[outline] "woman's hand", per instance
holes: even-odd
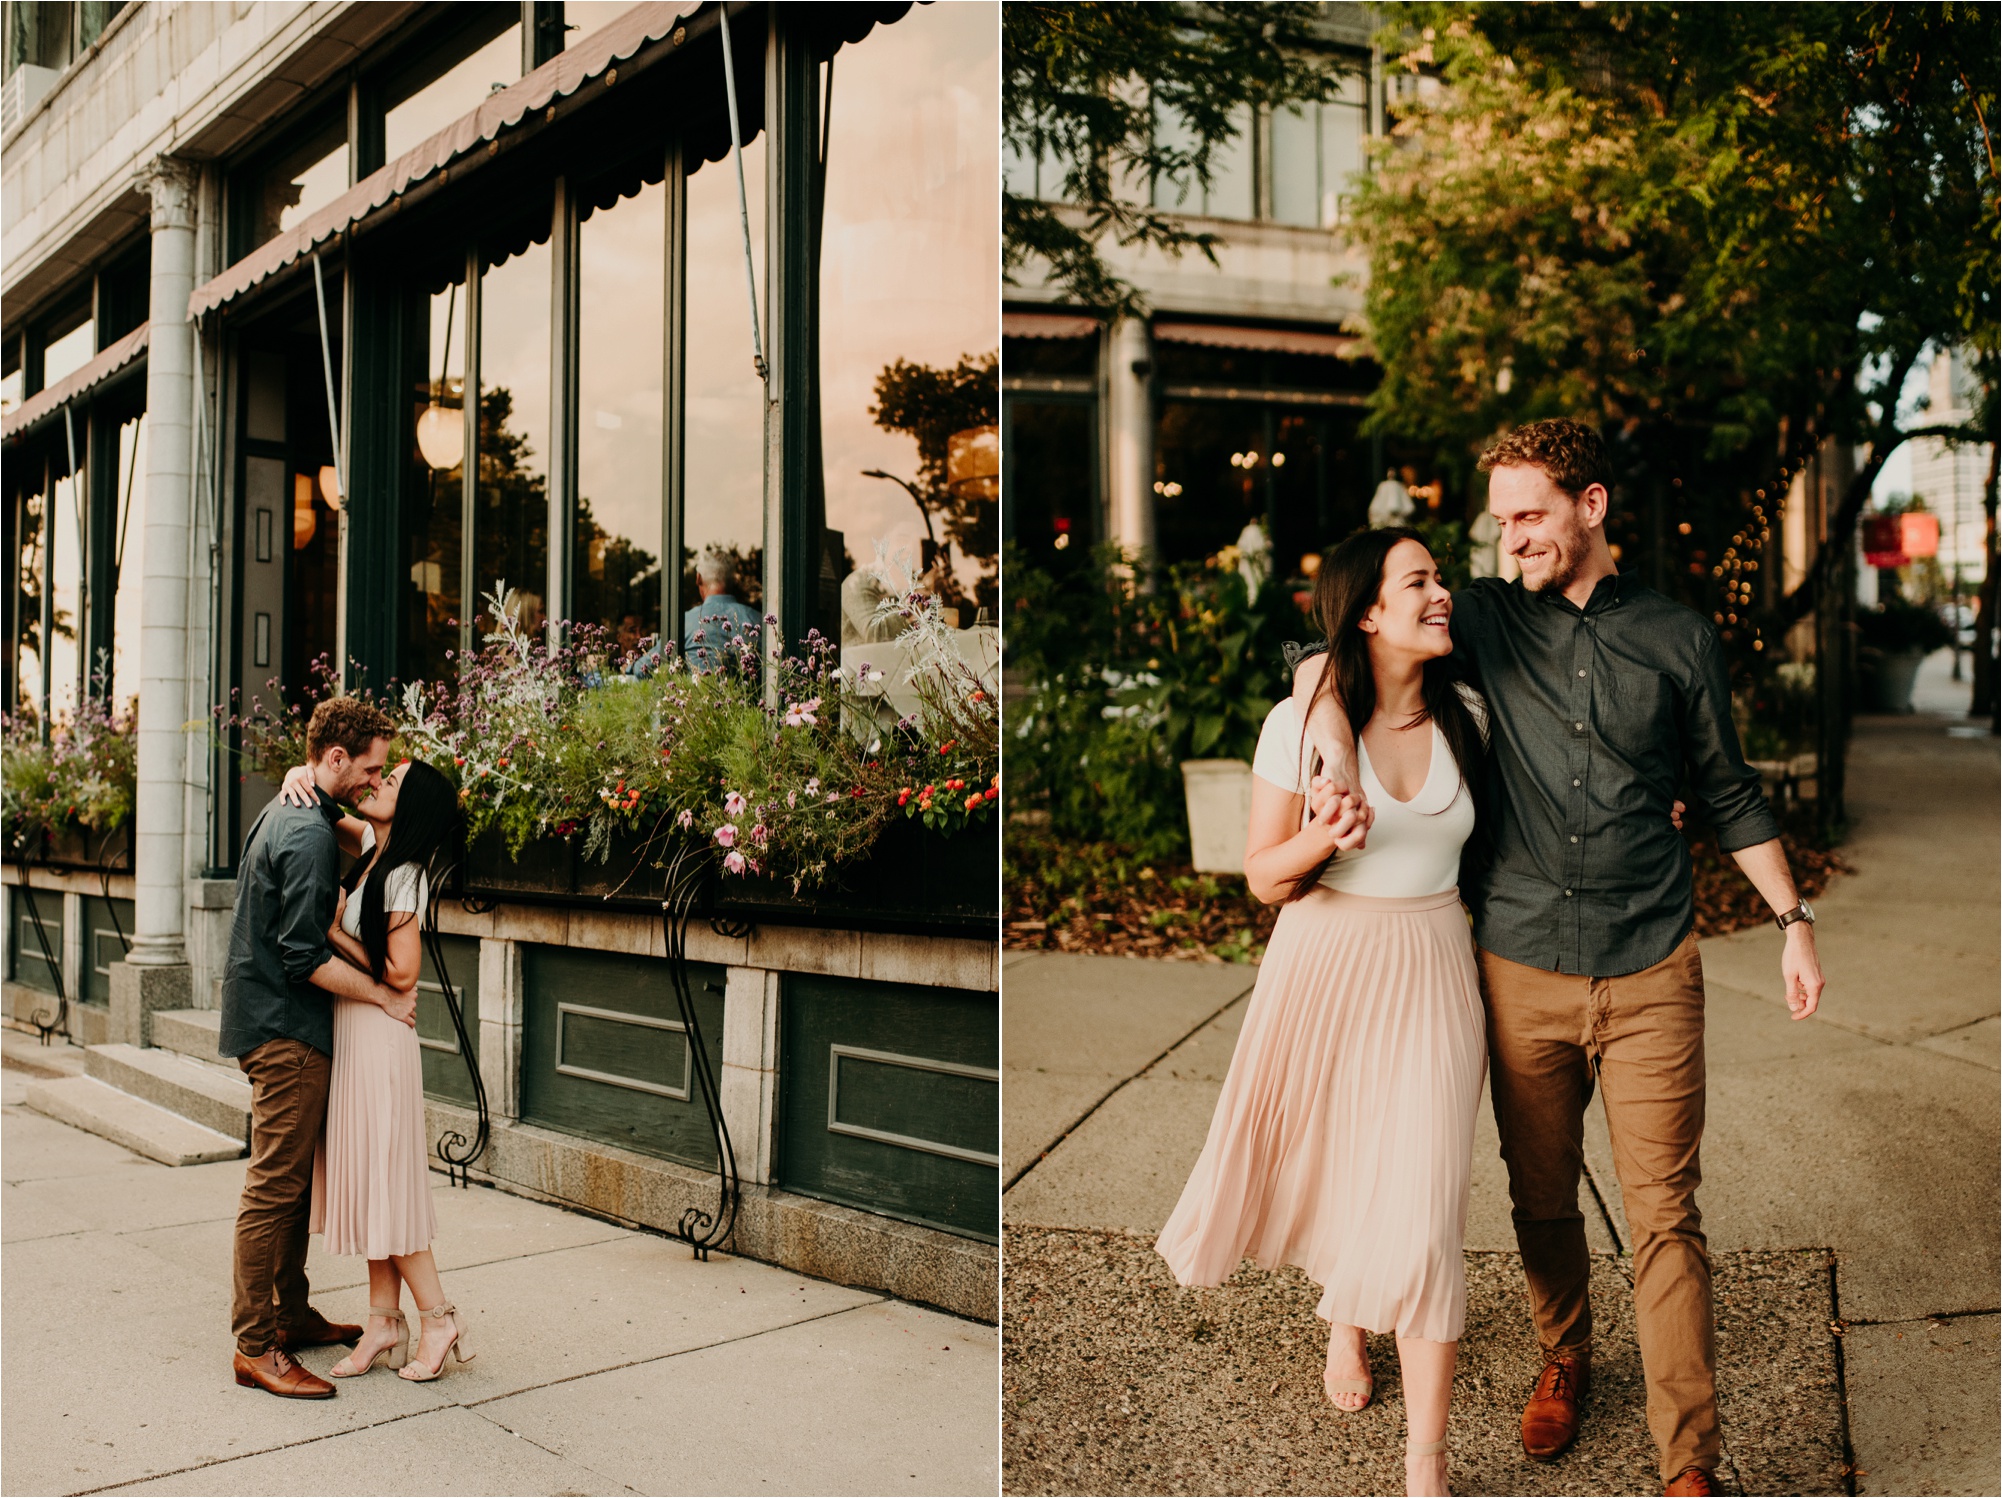
[[[308,808],[317,804],[317,793],[311,772],[305,765],[299,765],[289,770],[281,781],[277,798],[287,805],[297,808]]]
[[[1353,793],[1329,792],[1318,799],[1315,810],[1307,828],[1325,839],[1331,850],[1337,852],[1352,851],[1363,845],[1368,829],[1367,815],[1361,798]]]

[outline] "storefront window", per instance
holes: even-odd
[[[393,162],[406,152],[475,109],[496,89],[514,83],[521,75],[522,47],[518,21],[484,42],[441,72],[426,76],[427,70],[401,80],[391,88],[392,103],[383,120],[384,163]]]
[[[87,316],[80,323],[50,337],[45,345],[43,353],[43,389],[48,388],[89,362],[96,352],[94,322]]]
[[[10,412],[24,399],[24,380],[25,372],[21,359],[20,338],[8,338],[5,343],[4,367],[0,367],[0,415]]]
[[[548,464],[551,403],[551,252],[547,243],[530,246],[482,275],[479,350],[479,484],[475,515],[475,587],[482,596],[501,584],[517,591],[518,616],[530,630],[540,630],[548,621]]]
[[[345,108],[327,110],[292,146],[245,175],[239,186],[245,196],[239,210],[237,254],[241,255],[305,221],[311,214],[340,196],[350,186],[349,149]]]
[[[114,592],[110,684],[112,701],[122,706],[138,693],[140,684],[141,592],[144,569],[146,422],[143,416],[121,424],[118,437],[118,466],[113,550]]]
[[[692,167],[686,182],[685,354],[682,387],[684,513],[680,595],[683,615],[672,635],[687,644],[689,616],[701,597],[695,564],[706,553],[713,556],[729,596],[756,608],[763,603],[763,389],[754,365],[735,172],[729,158]],[[744,143],[743,160],[756,284],[765,287],[765,144],[762,137]]]
[[[462,279],[426,298],[421,347],[415,351],[423,376],[413,392],[413,414],[405,493],[404,635],[397,672],[403,680],[437,682],[452,677],[451,654],[460,644],[462,539],[463,533],[465,290]]]
[[[18,563],[10,623],[14,647],[16,702],[8,704],[10,712],[25,707],[40,712],[42,689],[41,619],[46,567],[45,496],[39,489],[22,494],[16,500]]]
[[[822,553],[822,616],[837,592],[845,632],[880,545],[894,558],[905,558],[965,626],[995,606],[998,545],[998,243],[999,169],[992,124],[999,111],[994,7],[963,4],[920,7],[837,55],[824,84],[831,89],[820,279],[820,407],[827,535]]]
[[[72,713],[78,704],[85,669],[81,653],[82,631],[83,546],[77,506],[79,486],[74,475],[55,480],[49,529],[48,566],[52,607],[49,647],[50,678],[49,709],[52,718]]]
[[[634,9],[632,0],[566,0],[563,6],[564,42],[566,49],[576,46],[580,41]]]
[[[570,619],[604,625],[626,654],[661,629],[662,417],[667,188],[657,183],[594,214],[580,226],[578,474]]]

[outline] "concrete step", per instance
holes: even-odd
[[[206,1062],[235,1066],[234,1061],[225,1061],[217,1052],[221,1016],[218,1010],[183,1009],[179,1010],[154,1010],[150,1017],[150,1034],[154,1047],[176,1052]]]
[[[25,1105],[57,1120],[98,1135],[163,1164],[174,1166],[197,1164],[242,1158],[246,1152],[244,1141],[217,1132],[89,1076],[32,1082],[26,1090]]]
[[[166,1109],[218,1133],[248,1142],[252,1091],[247,1079],[180,1054],[156,1049],[145,1049],[121,1043],[88,1047],[85,1074],[126,1093]]]

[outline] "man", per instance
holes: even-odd
[[[1456,599],[1451,624],[1456,652],[1489,700],[1496,762],[1484,807],[1494,858],[1470,896],[1487,1015],[1492,1096],[1544,1366],[1522,1416],[1522,1445],[1531,1458],[1555,1461],[1575,1440],[1590,1373],[1589,1255],[1578,1200],[1584,1108],[1600,1086],[1633,1242],[1635,1314],[1648,1391],[1648,1417],[1668,1494],[1710,1494],[1719,1458],[1710,1262],[1695,1199],[1704,1113],[1704,997],[1688,853],[1670,818],[1683,773],[1708,807],[1721,844],[1764,896],[1787,937],[1781,973],[1794,1019],[1812,1016],[1823,988],[1809,906],[1799,898],[1757,775],[1744,762],[1732,723],[1728,675],[1711,622],[1617,573],[1604,530],[1611,478],[1600,437],[1581,423],[1554,419],[1518,428],[1482,456],[1502,549],[1521,565],[1520,584],[1478,578]],[[1329,768],[1316,795],[1359,789],[1349,728],[1325,699],[1311,728]],[[1304,704],[1321,667],[1310,659],[1296,673],[1295,698]]]
[[[337,697],[319,703],[308,725],[308,758],[317,804],[297,809],[275,801],[260,815],[247,838],[237,882],[231,939],[223,981],[219,1053],[238,1060],[252,1087],[251,1152],[235,1232],[233,1318],[236,1381],[286,1398],[328,1398],[335,1388],[292,1360],[297,1347],[356,1342],[361,1326],[331,1323],[309,1304],[306,1262],[313,1162],[323,1129],[331,1071],[332,1004],[336,996],[376,1003],[407,1024],[415,1023],[415,994],[386,988],[333,954],[327,936],[337,905],[338,850],[333,829],[340,805],[379,789],[394,728],[382,711],[354,697]]]
[[[682,648],[690,667],[698,672],[717,669],[726,662],[725,648],[736,641],[749,641],[755,654],[761,650],[762,619],[756,610],[732,596],[732,567],[729,557],[712,548],[705,550],[695,567],[700,601],[684,613]]]

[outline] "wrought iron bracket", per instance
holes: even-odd
[[[22,888],[25,895],[24,901],[34,927],[41,953],[55,987],[56,1008],[52,1012],[41,1008],[30,1013],[29,1021],[39,1032],[41,1045],[49,1045],[57,1034],[73,1039],[69,1032],[69,1007],[60,956],[53,952],[30,878],[32,865],[24,861],[22,865]]]
[[[686,953],[687,928],[712,865],[707,848],[685,843],[675,850],[667,865],[666,888],[662,906],[666,953],[671,980],[691,1054],[692,1067],[717,1146],[718,1203],[714,1214],[693,1204],[683,1212],[678,1224],[668,1235],[690,1245],[695,1260],[707,1262],[711,1249],[723,1246],[733,1233],[741,1195],[741,1180],[722,1109],[718,1083],[696,1015]]]
[[[436,1145],[436,1154],[445,1166],[449,1184],[470,1188],[470,1167],[486,1152],[490,1139],[490,1112],[481,1074],[470,1038],[463,1006],[462,991],[452,985],[437,924],[438,899],[435,895],[427,904],[421,934],[452,1020],[462,1061],[466,1064],[473,1092],[477,1122],[475,1136],[471,1143],[456,1129],[444,1131]]]

